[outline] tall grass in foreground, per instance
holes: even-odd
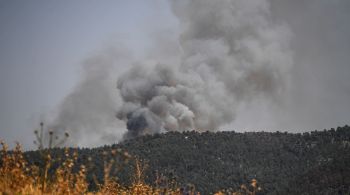
[[[114,161],[105,162],[104,173],[104,179],[103,183],[97,184],[98,190],[94,192],[88,192],[88,184],[86,176],[87,168],[83,165],[74,173],[73,168],[77,159],[77,153],[69,154],[68,150],[64,150],[66,159],[62,161],[52,175],[48,175],[48,168],[51,166],[52,160],[48,152],[44,156],[46,165],[42,167],[33,165],[29,166],[24,157],[20,144],[17,143],[15,148],[11,151],[8,151],[8,146],[3,142],[1,142],[2,147],[1,151],[0,166],[0,195],[15,194],[46,195],[50,194],[55,195],[80,195],[84,194],[93,195],[144,195],[188,195],[192,195],[201,194],[193,189],[185,190],[184,188],[176,187],[160,188],[162,187],[154,187],[144,182],[143,177],[145,166],[141,161],[135,158],[135,172],[129,174],[133,179],[133,183],[129,186],[124,186],[117,182],[115,178],[109,177]],[[235,194],[235,195],[246,194],[255,195],[260,189],[257,184],[257,181],[253,179],[250,186],[242,185],[238,191],[228,190],[219,191],[214,195]],[[117,152],[113,150],[112,153]]]
[[[65,153],[66,158],[55,171],[53,175],[47,176],[47,167],[50,167],[51,161],[49,156],[45,162],[45,166],[41,168],[37,166],[28,166],[28,164],[25,160],[20,145],[16,144],[14,150],[9,152],[7,145],[3,142],[1,142],[2,147],[1,152],[0,183],[0,194],[48,194],[59,195],[68,194],[72,195],[91,194],[97,194],[95,195],[105,194],[181,194],[177,189],[158,189],[144,183],[142,179],[142,174],[143,170],[141,163],[137,160],[136,172],[133,176],[135,177],[134,181],[131,186],[122,186],[114,179],[108,176],[109,168],[112,167],[110,163],[105,163],[105,174],[104,183],[98,185],[98,191],[94,192],[88,192],[88,183],[86,177],[86,167],[82,165],[78,172],[73,172],[73,167],[76,162],[77,152],[70,156],[67,149]]]
[[[124,164],[117,163],[114,159],[107,160],[107,158],[104,159],[104,179],[100,184],[94,176],[94,180],[97,190],[93,192],[88,190],[89,183],[87,179],[87,169],[94,165],[81,165],[78,170],[72,168],[77,164],[78,155],[77,151],[72,153],[65,147],[64,160],[51,158],[51,149],[60,146],[69,136],[68,132],[64,134],[64,138],[60,139],[56,136],[54,137],[52,130],[48,132],[48,143],[45,145],[45,140],[44,124],[40,122],[40,129],[35,131],[36,141],[33,142],[38,146],[38,150],[41,160],[44,164],[40,165],[31,165],[25,160],[23,152],[19,143],[17,143],[14,149],[9,151],[6,143],[1,141],[2,148],[0,152],[0,195],[24,194],[29,195],[81,195],[85,194],[90,195],[199,195],[200,193],[195,190],[194,186],[188,188],[182,188],[175,184],[166,185],[160,188],[158,178],[155,182],[155,187],[144,182],[144,173],[146,166],[139,158],[130,156],[127,152],[119,150],[104,151],[102,155],[107,156],[109,151],[114,158],[118,156],[124,159]],[[134,180],[130,186],[125,186],[119,183],[116,178],[110,177],[111,173],[120,170],[128,161],[132,161],[135,165],[135,171],[128,176]],[[241,195],[245,194],[254,195],[260,190],[254,178],[249,186],[242,185],[238,191],[230,190],[222,190],[213,194],[218,195]],[[49,174],[49,170],[52,168],[53,164],[56,164],[54,171]]]

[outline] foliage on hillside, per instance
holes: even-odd
[[[202,133],[194,132],[168,132],[170,133],[144,136],[118,144],[90,149],[85,148],[64,150],[56,148],[49,150],[50,158],[54,159],[48,171],[48,175],[55,175],[62,163],[67,160],[66,156],[73,156],[75,162],[71,169],[73,174],[79,174],[82,165],[86,166],[86,182],[90,190],[102,190],[100,185],[112,178],[118,185],[128,189],[136,183],[133,175],[137,175],[137,167],[134,159],[142,159],[141,163],[148,166],[143,171],[142,182],[151,189],[175,189],[185,191],[198,191],[204,194],[212,194],[222,189],[245,192],[256,190],[251,183],[252,179],[257,179],[260,190],[255,194],[345,194],[350,193],[350,136],[350,126],[334,129],[297,134],[277,132],[273,133],[261,132],[238,133],[232,132]],[[37,151],[24,153],[28,163],[27,167],[33,165],[40,167],[46,166],[41,153]]]
[[[182,133],[172,132],[165,134],[141,137],[118,145],[113,145],[112,148],[120,147],[127,150],[132,154],[148,160],[150,170],[155,170],[169,178],[174,178],[182,184],[193,183],[198,190],[207,194],[222,188],[226,189],[230,187],[238,188],[240,184],[246,183],[255,178],[259,181],[265,194],[300,194],[305,193],[316,194],[343,194],[350,193],[350,127],[346,126],[328,130],[308,132],[303,134],[255,132],[243,133],[227,132],[207,133],[188,132]],[[152,173],[148,171],[149,180],[153,180]]]
[[[132,157],[126,152],[119,150],[103,150],[103,182],[101,183],[97,180],[94,170],[78,162],[78,150],[74,150],[65,148],[63,155],[56,155],[63,150],[46,149],[41,147],[33,154],[39,154],[35,160],[40,160],[39,164],[28,164],[18,143],[13,151],[9,151],[5,143],[1,141],[2,149],[0,152],[0,195],[15,194],[22,194],[35,195],[39,194],[46,195],[80,195],[84,194],[89,195],[181,195],[200,195],[200,192],[196,191],[194,187],[184,188],[179,187],[176,183],[168,183],[164,186],[159,185],[162,179],[158,178],[155,182],[156,186],[148,185],[144,180],[144,172],[146,169],[146,165],[136,157]],[[114,177],[110,175],[122,169],[125,163],[129,160],[133,162],[134,173],[129,172],[128,175],[132,179],[132,183],[128,185],[123,185]],[[254,195],[259,191],[257,182],[254,178],[249,187],[242,185],[238,192],[231,189],[219,191],[214,195],[234,194],[239,195],[249,194]],[[90,170],[95,183],[95,190],[88,190],[89,184],[86,171]],[[122,158],[124,162],[115,162],[118,156]],[[108,161],[105,156],[112,156]],[[90,160],[89,166],[94,167]]]

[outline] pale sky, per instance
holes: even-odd
[[[81,0],[74,1],[32,0],[0,0],[0,138],[11,144],[16,140],[20,142],[26,147],[30,148],[34,139],[33,130],[37,127],[39,122],[49,116],[80,81],[81,65],[86,59],[105,48],[122,42],[137,55],[143,56],[145,50],[152,48],[151,43],[159,31],[179,32],[178,20],[172,13],[167,1],[156,0],[146,1],[141,0],[125,1],[117,1],[107,0],[103,1]],[[350,123],[350,22],[350,3],[346,0],[336,0],[332,1],[320,0],[307,0],[287,1],[271,0],[271,11],[274,18],[287,24],[292,32],[291,48],[294,54],[294,65],[290,72],[291,82],[289,92],[290,96],[284,105],[277,109],[270,105],[261,105],[258,100],[250,105],[241,107],[236,119],[232,124],[224,126],[222,130],[234,129],[239,131],[252,130],[276,130],[298,132],[342,126]]]
[[[165,1],[121,1],[56,1],[36,0],[26,1],[6,0],[0,2],[0,107],[0,137],[8,142],[19,141],[25,145],[30,145],[34,138],[33,132],[40,120],[47,117],[78,82],[82,62],[97,51],[109,46],[120,40],[124,42],[137,53],[141,53],[147,46],[151,32],[161,28],[165,29],[175,27],[176,23]]]

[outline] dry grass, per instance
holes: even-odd
[[[107,194],[114,195],[144,194],[146,195],[161,194],[180,195],[180,191],[176,189],[158,189],[146,184],[143,180],[143,174],[145,167],[140,161],[136,159],[136,170],[133,175],[134,181],[131,186],[123,186],[114,179],[109,177],[114,161],[112,160],[106,163],[104,169],[105,173],[104,182],[103,184],[98,184],[99,188],[98,192],[88,192],[88,183],[86,179],[86,166],[81,166],[78,172],[74,173],[72,169],[76,162],[77,158],[77,152],[75,152],[70,156],[68,150],[65,151],[66,160],[62,162],[53,175],[48,178],[48,171],[52,162],[51,157],[47,152],[43,152],[45,165],[41,168],[37,166],[33,166],[29,167],[23,156],[23,153],[19,144],[18,143],[13,151],[9,152],[7,145],[3,142],[1,142],[2,146],[1,154],[0,179],[0,195],[11,194],[38,194],[67,195],[65,194],[74,195],[90,194],[103,195]],[[114,149],[111,153],[115,153]]]
[[[17,143],[15,148],[9,153],[8,146],[3,142],[1,142],[2,147],[1,151],[0,168],[0,195],[16,194],[39,195],[46,195],[50,194],[55,195],[81,195],[85,194],[92,195],[175,195],[181,195],[185,194],[181,188],[177,187],[160,188],[149,185],[144,182],[144,172],[146,168],[146,164],[136,158],[132,157],[127,153],[114,150],[110,151],[112,155],[123,154],[126,160],[134,159],[135,165],[135,173],[130,174],[133,179],[133,183],[129,186],[123,186],[110,176],[113,167],[118,170],[118,166],[114,166],[114,160],[105,161],[104,168],[104,183],[98,185],[98,192],[88,192],[88,183],[86,177],[86,166],[81,166],[78,172],[73,172],[73,167],[77,160],[78,155],[76,151],[71,156],[66,148],[65,153],[65,159],[56,170],[53,175],[48,176],[48,171],[53,161],[49,153],[49,149],[40,149],[44,163],[44,167],[33,166],[29,166],[24,157],[20,144]],[[246,194],[255,195],[259,188],[255,179],[253,180],[249,187],[242,185],[240,191],[225,190],[219,191],[214,195],[235,194]],[[192,190],[185,193],[191,195],[197,195],[201,193]]]

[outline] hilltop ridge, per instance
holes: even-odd
[[[199,192],[207,194],[223,189],[232,188],[237,189],[242,184],[248,184],[251,179],[256,178],[262,189],[261,194],[319,194],[350,193],[350,126],[345,126],[329,130],[300,133],[274,132],[248,132],[244,133],[230,132],[209,132],[199,133],[194,131],[188,132],[169,132],[165,134],[148,135],[128,140],[118,144],[89,149],[83,148],[78,150],[79,155],[78,162],[83,164],[88,163],[88,159],[92,159],[98,181],[103,179],[103,159],[111,158],[111,156],[103,157],[103,151],[117,149],[128,152],[131,156],[136,156],[147,164],[147,168],[144,173],[146,182],[153,184],[156,179],[156,175],[161,176],[168,181],[175,181],[180,185],[193,184]],[[121,182],[126,184],[132,180],[127,177],[134,166],[126,164],[123,169],[115,174]],[[27,153],[30,162],[35,163],[36,152],[32,151]],[[52,153],[56,153],[56,157],[61,155],[62,151],[55,148]],[[91,172],[88,178],[92,182]]]

